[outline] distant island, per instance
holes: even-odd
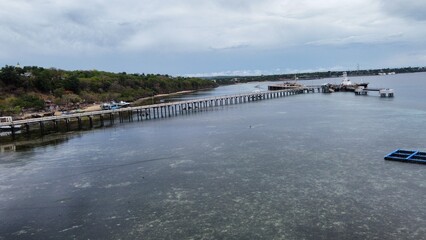
[[[51,112],[49,113],[68,111],[82,108],[99,103],[113,101],[126,101],[133,102],[139,99],[151,98],[157,95],[167,94],[185,91],[192,91],[217,87],[217,84],[213,81],[199,78],[179,77],[173,77],[168,75],[152,74],[127,74],[126,72],[118,73],[114,73],[94,70],[82,71],[68,71],[52,68],[48,69],[34,66],[6,66],[0,69],[0,116],[11,115],[21,119],[25,113],[34,112]]]
[[[325,71],[323,72],[294,73],[290,74],[264,75],[256,76],[227,76],[211,77],[207,79],[212,79],[220,85],[224,85],[237,83],[241,83],[263,81],[286,81],[298,79],[299,80],[307,80],[327,78],[340,77],[342,76],[342,71]],[[392,68],[378,69],[364,70],[346,71],[349,76],[364,76],[379,75],[396,74],[407,73],[422,72],[426,72],[426,67],[405,67],[403,68]]]

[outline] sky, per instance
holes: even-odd
[[[95,69],[104,71],[136,73],[155,73],[185,76],[252,75],[342,70],[366,69],[416,66],[426,66],[426,0],[207,0],[12,0],[0,0],[0,66],[11,65],[51,67],[69,70],[88,70]]]

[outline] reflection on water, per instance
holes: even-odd
[[[383,156],[397,148],[425,150],[426,132],[423,127],[426,116],[425,95],[418,95],[425,84],[422,80],[425,75],[412,74],[395,77],[369,79],[370,83],[396,89],[396,97],[390,101],[374,96],[355,96],[351,93],[319,94],[308,94],[228,106],[172,118],[120,124],[115,127],[85,132],[56,142],[42,144],[20,151],[0,153],[1,161],[8,160],[0,166],[0,238],[13,239],[22,238],[53,239],[266,239],[422,239],[426,234],[426,206],[423,201],[426,191],[424,165],[383,161]],[[264,83],[240,86],[252,89]],[[418,96],[415,101],[410,96]]]
[[[0,133],[0,137],[7,137],[12,135],[12,132],[10,131],[1,130]],[[21,134],[22,132],[23,131],[19,130],[14,133],[16,134]]]
[[[18,140],[11,143],[0,143],[0,152],[23,151],[39,147],[46,146],[52,146],[60,144],[65,142],[72,138],[78,137],[82,135],[79,133],[73,133],[63,134],[55,133],[57,134],[53,134],[42,136],[38,138],[30,138]]]
[[[0,153],[7,152],[16,151],[16,145],[14,144],[6,144],[4,145],[0,145]]]

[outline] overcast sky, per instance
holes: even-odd
[[[0,0],[0,62],[1,66],[20,64],[25,66],[32,65],[72,70],[81,69],[94,69],[117,72],[142,73],[161,73],[175,75],[271,74],[306,71],[353,70],[359,65],[361,69],[414,66],[426,66],[426,0],[207,0]]]

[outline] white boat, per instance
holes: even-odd
[[[358,83],[352,83],[350,79],[348,78],[347,73],[348,72],[343,72],[343,79],[341,84],[340,85],[340,91],[350,91],[352,92],[359,87],[367,88],[368,84],[369,83],[362,83],[364,82]]]
[[[0,129],[6,131],[11,131],[12,129],[15,130],[15,129],[17,130],[21,128],[21,125],[17,124],[14,124],[13,121],[12,117],[8,116],[4,116],[6,117],[0,117]]]
[[[118,104],[119,108],[125,108],[130,106],[130,103],[124,101],[120,101]]]
[[[353,85],[352,83],[347,76],[347,72],[343,72],[343,79],[341,85],[346,86]]]
[[[109,103],[105,103],[101,104],[101,109],[104,110],[112,110],[121,108],[125,108],[130,106],[130,103],[124,102],[126,101],[121,101],[117,103],[118,102],[112,101]]]

